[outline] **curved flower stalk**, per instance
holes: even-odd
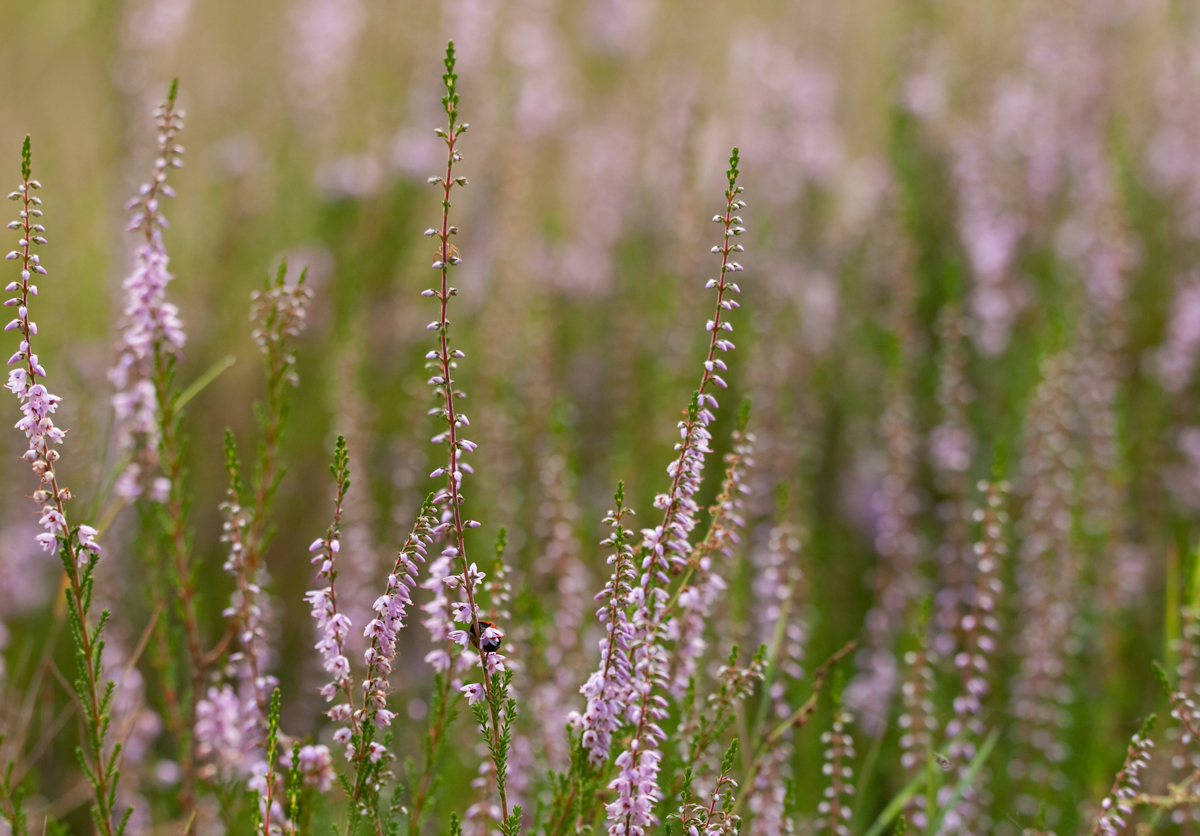
[[[239,696],[258,729],[255,733],[260,744],[267,727],[269,696],[279,682],[269,674],[269,643],[266,626],[270,620],[270,600],[263,592],[270,580],[261,559],[265,543],[267,512],[283,475],[278,466],[278,446],[287,415],[286,391],[299,383],[290,339],[300,334],[305,326],[307,307],[314,295],[306,285],[306,271],[293,283],[287,281],[287,263],[282,261],[274,277],[269,277],[264,288],[251,293],[252,337],[263,353],[267,380],[267,401],[255,410],[263,435],[248,503],[233,432],[226,430],[225,447],[226,469],[229,479],[225,501],[220,507],[225,514],[222,541],[228,543],[229,556],[223,567],[236,580],[229,607],[223,611],[234,629],[238,650],[229,657]]]
[[[630,650],[634,640],[634,628],[628,617],[628,611],[633,599],[633,583],[637,577],[632,546],[633,532],[625,528],[624,520],[635,512],[624,507],[624,485],[619,483],[614,497],[615,507],[603,520],[612,530],[611,535],[600,543],[602,547],[614,549],[607,562],[614,567],[612,576],[596,599],[605,601],[596,614],[605,629],[605,635],[599,642],[600,659],[598,667],[579,691],[588,699],[585,711],[578,719],[578,726],[582,729],[581,744],[593,765],[600,765],[607,761],[612,745],[612,736],[621,726],[631,682]]]
[[[5,326],[6,331],[18,330],[22,338],[18,350],[10,357],[7,387],[20,400],[22,417],[14,426],[25,434],[29,445],[21,457],[29,463],[40,484],[31,497],[41,508],[40,524],[44,531],[35,538],[45,551],[58,550],[66,573],[68,613],[76,646],[77,679],[72,683],[84,712],[85,744],[78,752],[92,788],[93,799],[92,816],[102,836],[121,834],[132,808],[119,825],[114,822],[114,799],[119,778],[120,742],[108,750],[104,744],[109,725],[113,682],[102,685],[101,657],[104,645],[101,635],[109,613],[104,611],[94,628],[89,623],[93,574],[101,549],[95,527],[69,524],[64,504],[73,497],[69,489],[59,483],[56,468],[61,456],[55,447],[64,441],[67,432],[55,425],[52,417],[62,399],[37,380],[48,376],[33,346],[38,326],[30,319],[29,306],[38,292],[32,276],[48,274],[32,247],[46,245],[40,198],[32,194],[42,185],[31,177],[31,145],[27,136],[22,148],[22,182],[8,197],[20,205],[18,218],[7,225],[19,233],[18,248],[8,253],[5,259],[20,261],[20,278],[6,285],[7,292],[15,294],[3,304],[16,310],[16,317]]]
[[[392,690],[389,680],[397,654],[398,633],[405,625],[408,605],[412,603],[411,593],[416,586],[417,564],[424,562],[428,546],[436,536],[438,525],[431,501],[426,500],[389,573],[383,594],[377,598],[372,607],[375,618],[365,626],[363,636],[370,640],[363,659],[366,671],[361,687],[363,705],[355,710],[352,695],[347,694],[347,703],[330,711],[329,716],[334,719],[350,720],[350,725],[335,733],[334,740],[347,745],[347,758],[355,764],[356,776],[350,795],[354,808],[348,827],[352,830],[356,815],[365,815],[375,808],[383,771],[393,758],[388,748],[375,740],[376,730],[388,728],[396,715],[388,707],[387,701]],[[350,717],[339,717],[351,708]]]
[[[739,530],[745,526],[742,510],[742,496],[750,492],[745,480],[746,471],[754,465],[752,458],[754,435],[745,433],[744,421],[739,419],[740,427],[733,433],[733,451],[725,456],[727,467],[721,490],[711,511],[712,521],[704,540],[697,544],[689,558],[689,565],[694,569],[690,583],[685,584],[678,594],[679,613],[671,618],[665,628],[665,637],[676,642],[668,676],[670,695],[678,700],[683,697],[696,670],[698,660],[709,647],[703,633],[713,604],[727,587],[727,583],[713,565],[714,556],[722,555],[728,560],[732,555],[733,547],[740,542]]]
[[[178,81],[173,82],[167,99],[154,111],[158,147],[152,177],[125,206],[132,214],[127,230],[141,234],[142,242],[136,250],[134,270],[121,284],[125,292],[124,319],[115,362],[108,374],[116,390],[112,398],[119,451],[129,460],[114,486],[118,496],[128,500],[141,495],[145,478],[157,464],[163,434],[174,431],[174,422],[161,423],[172,406],[168,403],[171,369],[186,339],[176,306],[166,301],[165,289],[174,276],[168,271],[169,259],[161,234],[169,225],[161,210],[160,199],[174,196],[174,190],[166,183],[169,169],[182,167],[183,146],[174,142],[186,115],[175,107]]]
[[[1122,769],[1118,773],[1109,794],[1102,802],[1103,814],[1098,818],[1092,836],[1119,836],[1127,826],[1129,817],[1133,811],[1133,801],[1140,787],[1139,775],[1149,764],[1153,741],[1148,737],[1156,719],[1152,713],[1146,720],[1140,730],[1131,740]]]
[[[657,495],[653,504],[664,512],[662,525],[642,530],[642,570],[635,596],[633,667],[626,717],[634,727],[629,747],[615,759],[620,774],[609,784],[618,797],[606,806],[610,836],[644,836],[646,829],[658,822],[652,807],[663,796],[657,782],[661,755],[659,748],[666,736],[659,723],[666,715],[666,699],[657,692],[667,687],[668,662],[661,635],[666,610],[668,571],[682,571],[692,550],[688,539],[697,522],[698,505],[693,497],[701,483],[704,461],[711,437],[707,428],[714,418],[717,400],[708,390],[711,383],[724,388],[725,382],[717,372],[726,370],[725,362],[715,356],[717,349],[727,353],[735,345],[721,334],[733,331],[722,315],[739,305],[726,294],[741,292],[729,276],[744,269],[729,256],[745,249],[732,240],[746,231],[737,212],[747,205],[738,197],[744,190],[736,185],[739,159],[736,147],[730,158],[725,214],[714,216],[714,221],[723,224],[723,242],[711,250],[722,258],[719,278],[709,280],[706,286],[718,290],[715,317],[705,325],[711,335],[702,378],[685,418],[679,425],[681,440],[676,446],[679,456],[667,468],[672,481],[667,492]]]
[[[117,358],[108,375],[116,390],[112,398],[118,450],[126,463],[113,488],[122,502],[141,496],[154,469],[161,463],[163,475],[154,480],[149,498],[164,505],[162,519],[171,566],[170,579],[173,594],[177,596],[187,650],[192,698],[188,698],[173,667],[160,662],[160,673],[168,682],[167,721],[181,742],[182,785],[180,795],[185,817],[193,804],[194,767],[190,731],[195,725],[195,695],[203,693],[208,672],[219,655],[202,650],[183,488],[184,464],[174,380],[175,366],[186,338],[176,305],[166,301],[166,287],[173,278],[162,234],[169,226],[161,210],[161,201],[176,194],[166,180],[171,169],[182,167],[183,147],[175,142],[183,126],[184,112],[176,107],[177,80],[154,113],[157,136],[157,153],[151,178],[125,206],[132,214],[128,230],[141,236],[132,273],[122,282],[126,294],[122,332],[117,344]],[[161,647],[168,643],[165,634],[157,639]],[[159,631],[170,629],[164,618]]]

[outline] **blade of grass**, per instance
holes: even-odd
[[[222,373],[236,363],[236,357],[232,355],[227,355],[207,370],[189,386],[178,395],[175,401],[174,407],[177,412],[182,409],[185,405],[218,377]]]

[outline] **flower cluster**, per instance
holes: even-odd
[[[725,212],[712,219],[723,225],[723,242],[711,250],[722,258],[719,278],[708,280],[706,287],[717,289],[716,313],[706,326],[710,339],[702,379],[689,407],[686,419],[679,423],[681,441],[674,446],[679,455],[669,466],[670,490],[655,497],[654,506],[665,513],[662,525],[642,530],[644,559],[638,588],[634,593],[634,620],[633,675],[630,687],[628,718],[635,727],[630,746],[617,757],[618,775],[608,784],[618,795],[607,807],[610,836],[640,836],[659,821],[652,808],[663,795],[657,784],[661,758],[660,746],[666,736],[659,724],[667,715],[667,700],[655,692],[667,686],[668,662],[662,643],[669,571],[682,571],[691,553],[690,537],[699,509],[694,496],[699,487],[711,436],[708,428],[719,402],[708,390],[709,385],[727,386],[718,373],[727,367],[715,354],[718,349],[727,353],[735,345],[720,334],[733,331],[722,315],[739,306],[726,292],[741,293],[729,276],[744,269],[729,256],[745,250],[732,239],[746,232],[741,218],[735,214],[747,205],[738,197],[744,190],[737,184],[739,155],[736,147],[730,158]]]
[[[466,629],[454,628],[448,634],[449,640],[465,649],[473,645],[482,649],[481,655],[485,673],[489,676],[504,672],[506,657],[498,652],[485,650],[491,643],[498,643],[505,635],[496,627],[483,620],[479,607],[472,602],[481,583],[486,577],[486,573],[480,571],[475,563],[471,563],[465,572],[450,575],[443,580],[444,584],[453,590],[462,587],[469,601],[451,603],[453,623],[464,625]],[[485,684],[472,683],[462,686],[460,690],[467,696],[469,705],[474,705],[487,695],[488,685],[485,677]],[[453,546],[443,550],[443,556],[453,558],[459,553]]]
[[[819,818],[813,823],[817,831],[826,831],[832,836],[850,836],[849,822],[852,812],[850,797],[854,794],[853,769],[846,761],[855,756],[852,737],[847,728],[853,720],[852,715],[839,705],[833,720],[831,730],[822,734],[821,742],[827,746],[823,773],[830,778],[830,784],[824,791],[824,798],[818,805]]]
[[[315,554],[311,562],[319,565],[316,579],[328,581],[323,587],[309,592],[304,596],[311,606],[311,615],[317,622],[319,639],[314,648],[322,655],[324,669],[331,678],[319,691],[329,703],[341,692],[348,695],[352,686],[350,664],[345,655],[345,641],[353,625],[346,615],[338,611],[335,585],[337,576],[336,560],[340,550],[340,523],[343,502],[350,484],[349,458],[344,436],[338,436],[335,446],[335,457],[331,469],[335,482],[334,516],[325,536],[317,539],[310,545],[309,552]],[[349,714],[350,705],[339,705],[330,711],[340,716]]]
[[[281,263],[273,280],[269,280],[265,288],[251,292],[251,318],[256,324],[251,333],[252,338],[266,357],[273,372],[275,360],[282,364],[282,380],[294,386],[300,381],[294,371],[295,355],[286,349],[288,338],[300,335],[306,324],[307,309],[313,298],[313,290],[306,284],[307,270],[302,271],[297,281],[289,281],[287,275],[287,261]]]
[[[364,636],[370,639],[370,645],[364,653],[364,663],[367,667],[367,675],[363,683],[364,697],[363,722],[372,719],[380,727],[389,726],[395,715],[386,708],[387,697],[391,690],[388,680],[397,652],[397,637],[407,615],[407,606],[412,603],[411,594],[416,585],[417,563],[424,562],[427,548],[441,528],[428,501],[422,508],[412,531],[399,552],[388,578],[385,592],[374,603],[375,618],[365,627]]]
[[[1132,812],[1132,800],[1140,787],[1139,773],[1149,765],[1153,741],[1148,737],[1156,717],[1150,714],[1139,732],[1132,737],[1122,769],[1117,775],[1109,794],[1102,802],[1103,813],[1098,820],[1093,831],[1094,836],[1118,836],[1127,827],[1127,819]]]
[[[306,786],[315,787],[319,792],[324,793],[330,789],[336,776],[330,751],[325,745],[310,745],[300,747],[298,754],[299,771]],[[290,758],[286,757],[281,761],[284,766],[291,767]]]
[[[228,684],[220,687],[210,687],[205,697],[197,701],[194,733],[197,757],[206,762],[198,774],[206,780],[221,782],[249,778],[253,766],[259,759],[259,724],[256,712],[247,712],[245,704]]]
[[[607,560],[613,567],[613,573],[605,588],[596,598],[605,602],[596,613],[605,629],[605,635],[599,642],[600,659],[598,667],[579,690],[587,699],[587,707],[577,723],[583,729],[581,743],[593,763],[598,765],[607,761],[612,743],[612,735],[620,728],[628,701],[631,678],[630,648],[634,640],[634,629],[627,616],[633,593],[632,583],[637,578],[631,542],[634,533],[624,528],[624,517],[634,512],[624,507],[624,487],[621,483],[615,495],[616,506],[603,521],[612,528],[612,534],[600,544],[615,551]]]
[[[173,84],[168,99],[156,109],[154,116],[158,134],[158,146],[152,177],[125,206],[132,214],[127,230],[141,233],[143,240],[136,251],[134,269],[121,285],[125,291],[124,322],[118,343],[116,360],[108,375],[116,390],[112,398],[120,450],[131,459],[115,486],[119,495],[130,499],[142,493],[141,474],[157,462],[159,397],[154,378],[162,375],[168,358],[177,357],[186,339],[177,306],[166,301],[165,290],[173,277],[168,269],[169,259],[161,234],[168,225],[159,205],[162,198],[175,196],[167,181],[168,169],[182,167],[183,147],[174,142],[186,115],[175,107],[177,85]]]
[[[451,601],[445,580],[453,570],[451,557],[441,554],[427,566],[426,579],[420,586],[432,592],[432,597],[420,608],[426,615],[421,624],[426,628],[435,647],[424,658],[438,673],[449,671],[452,661],[448,648],[450,632],[454,629],[451,614]]]
[[[635,608],[633,626],[635,641],[632,649],[633,671],[628,688],[627,718],[634,724],[634,734],[628,746],[614,761],[619,773],[607,787],[617,792],[617,798],[606,806],[610,836],[644,836],[648,829],[659,822],[652,808],[663,797],[657,783],[662,755],[659,750],[666,736],[660,724],[667,716],[668,701],[657,692],[665,688],[667,679],[667,655],[661,640],[661,617],[664,604],[657,598],[646,600],[647,591],[665,594],[664,590],[652,588],[648,576],[657,571],[653,558],[644,559],[640,585],[633,590],[632,597]]]
[[[60,541],[68,542],[72,536],[64,512],[64,503],[72,497],[69,489],[59,485],[54,468],[61,455],[52,447],[65,439],[66,431],[56,426],[52,417],[62,399],[51,393],[37,378],[46,379],[46,373],[31,345],[38,326],[29,317],[30,298],[38,295],[37,285],[32,283],[32,276],[47,274],[38,255],[32,252],[32,246],[46,244],[45,229],[40,222],[42,201],[31,192],[41,188],[40,182],[29,178],[29,144],[27,139],[24,148],[23,182],[7,197],[21,203],[18,218],[7,225],[19,232],[18,249],[8,253],[5,259],[21,261],[20,281],[9,282],[5,291],[16,294],[3,304],[16,309],[16,317],[5,326],[6,331],[18,330],[22,337],[18,350],[9,359],[10,370],[6,387],[16,395],[21,403],[22,418],[14,426],[28,438],[28,448],[21,456],[31,467],[42,485],[33,494],[34,501],[42,507],[39,522],[44,531],[35,537],[45,551],[54,550]],[[71,549],[78,567],[82,567],[102,549],[95,539],[98,532],[89,525],[78,527],[79,550]]]
[[[714,557],[720,555],[729,558],[735,545],[740,542],[739,530],[746,524],[742,515],[743,495],[750,491],[744,480],[747,469],[752,467],[753,434],[744,433],[744,427],[734,431],[732,452],[726,455],[727,468],[721,490],[714,505],[710,510],[712,522],[705,538],[693,549],[689,559],[691,579],[680,591],[678,597],[679,612],[666,624],[665,637],[676,642],[668,678],[670,694],[677,699],[682,698],[697,668],[697,662],[709,647],[702,636],[712,606],[728,585],[713,563]]]

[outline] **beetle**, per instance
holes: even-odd
[[[496,652],[500,647],[504,634],[490,621],[480,619],[470,626],[469,633],[472,645],[484,652]],[[490,629],[501,634],[497,636],[487,636],[480,643],[480,635]]]

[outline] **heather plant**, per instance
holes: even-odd
[[[281,96],[272,96],[258,19],[280,11],[268,0],[227,27],[218,8],[172,0],[129,0],[111,18],[111,97],[62,96],[76,34],[17,40],[12,75],[31,95],[1,125],[25,125],[8,282],[14,427],[0,504],[0,836],[35,833],[542,836],[777,836],[1189,834],[1200,819],[1200,430],[1197,421],[1200,100],[1191,11],[1115,2],[906,7],[873,34],[804,0],[790,9],[696,3],[411,3],[401,36],[371,0],[303,0],[279,20]],[[109,189],[130,186],[122,237],[103,243]],[[436,96],[429,27],[453,29]],[[219,73],[205,62],[208,26],[223,34]],[[62,111],[90,130],[55,131]],[[20,23],[41,33],[54,14]]]

